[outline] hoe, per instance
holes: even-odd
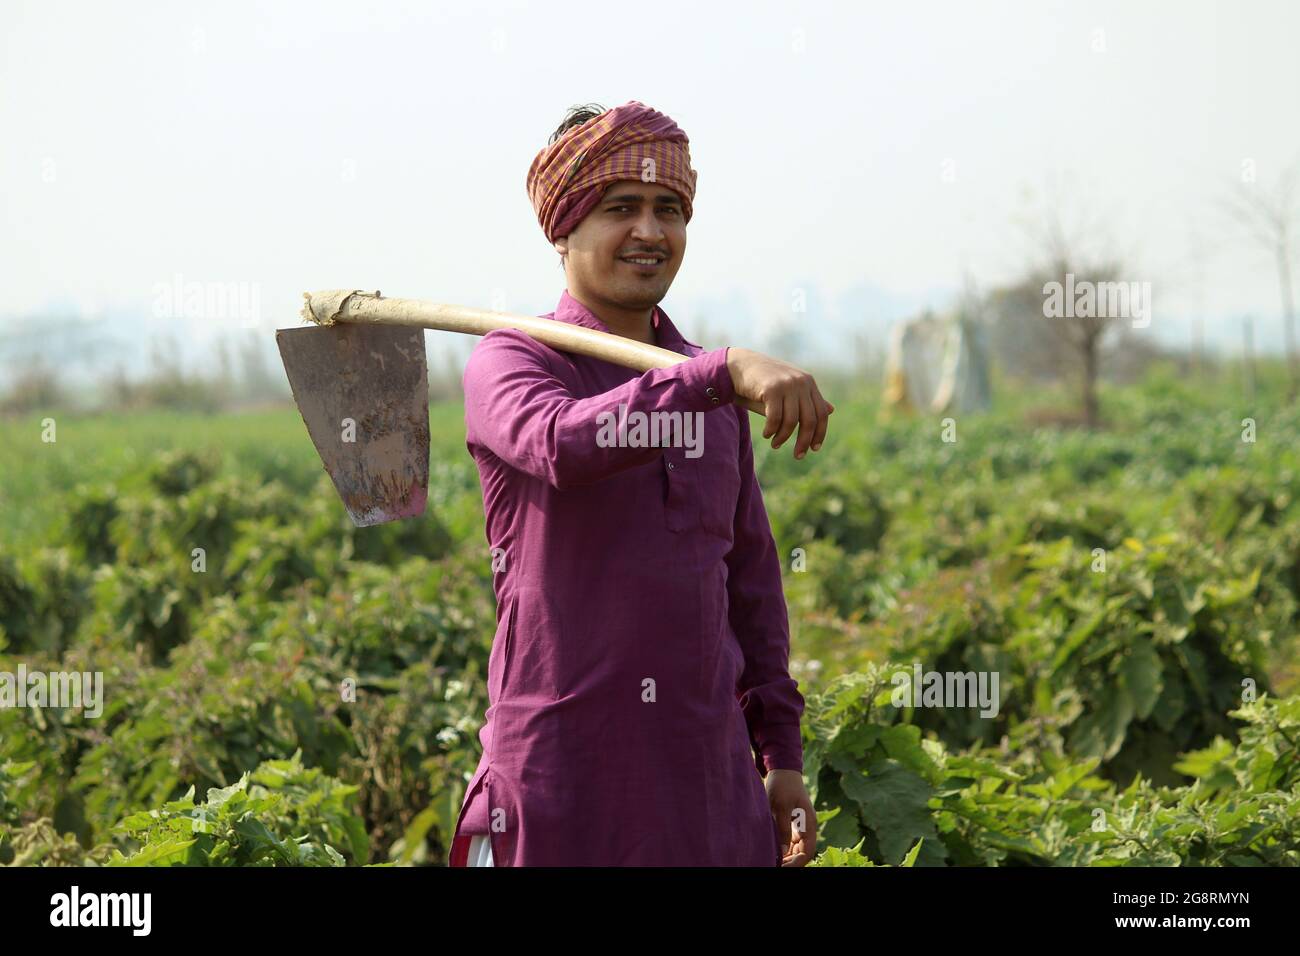
[[[483,335],[494,329],[513,328],[557,350],[593,357],[642,372],[687,361],[689,356],[619,336],[554,320],[402,298],[388,298],[357,290],[332,290],[306,294],[302,317],[315,325],[276,331],[276,339],[294,397],[312,440],[355,526],[364,527],[421,515],[426,507],[430,449],[427,371],[423,329]],[[761,415],[764,410],[760,403],[738,397],[736,401]]]

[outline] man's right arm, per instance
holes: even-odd
[[[730,404],[735,394],[725,348],[708,351],[670,367],[648,371],[618,387],[595,396],[577,399],[552,369],[543,346],[519,330],[499,329],[485,335],[470,355],[463,377],[466,422],[470,436],[511,466],[561,489],[597,482],[629,468],[648,463],[663,453],[662,447],[621,447],[615,442],[602,447],[597,438],[609,414],[617,430],[622,404],[627,412],[708,412]]]

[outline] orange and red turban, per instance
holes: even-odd
[[[624,105],[605,112],[579,126],[571,127],[554,143],[541,150],[530,165],[526,188],[543,231],[549,241],[568,235],[595,206],[610,183],[622,180],[655,182],[679,193],[684,220],[689,223],[698,174],[690,166],[689,139],[671,118],[639,102],[631,101]]]

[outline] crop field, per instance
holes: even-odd
[[[1300,675],[1295,636],[1300,607],[1300,413],[1271,378],[1249,404],[1229,375],[1188,381],[1159,366],[1141,384],[1102,392],[1106,427],[1095,431],[1031,423],[1049,397],[1003,387],[995,412],[954,419],[885,417],[872,397],[838,396],[827,445],[801,462],[760,442],[755,461],[783,567],[791,633],[791,670],[805,696],[805,776],[818,811],[820,865],[961,866],[1300,865]],[[434,406],[429,509],[422,519],[353,529],[292,406],[228,415],[31,416],[0,421],[0,672],[103,672],[102,708],[0,707],[0,864],[441,865],[478,749],[495,612],[477,472],[465,448],[461,405]],[[989,677],[993,707],[934,705],[929,673]]]

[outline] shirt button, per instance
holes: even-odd
[[[712,397],[717,393],[713,387],[706,387],[706,394]]]
[[[720,399],[716,397],[711,398],[712,403],[716,404],[720,403]]]
[[[671,471],[675,468],[675,466],[673,462],[669,461],[667,464],[667,468]]]

